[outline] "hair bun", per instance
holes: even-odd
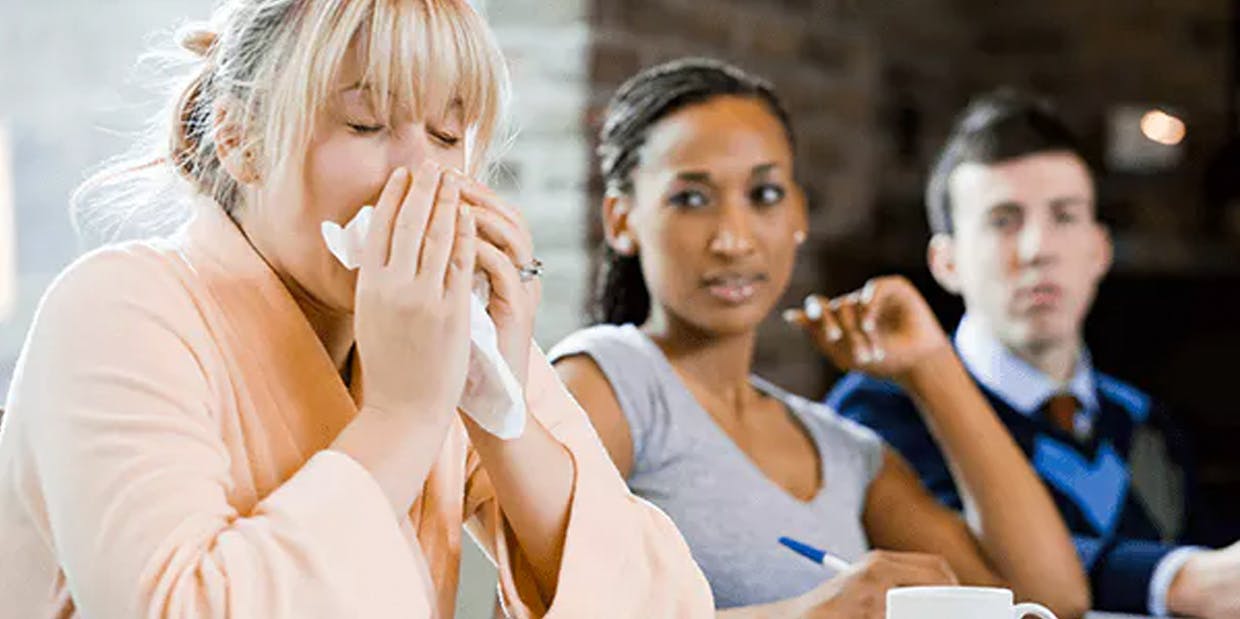
[[[216,33],[200,28],[190,28],[179,33],[178,38],[180,46],[196,55],[204,58],[208,56],[217,39]]]

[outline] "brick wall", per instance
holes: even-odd
[[[495,181],[497,188],[522,208],[533,231],[539,256],[546,264],[544,298],[537,327],[537,340],[546,348],[583,324],[580,308],[585,304],[588,258],[585,251],[587,223],[585,205],[589,162],[583,155],[587,148],[582,118],[589,92],[585,51],[589,44],[590,30],[586,19],[588,0],[497,0],[487,3],[487,16],[494,28],[510,64],[514,95],[512,119],[516,134],[510,147],[501,157]]]
[[[1189,121],[1186,163],[1172,172],[1146,176],[1110,174],[1101,180],[1108,213],[1117,224],[1119,270],[1169,272],[1227,268],[1236,261],[1234,250],[1197,238],[1212,231],[1210,214],[1201,203],[1201,178],[1206,164],[1226,139],[1227,3],[1223,0],[1188,0],[1183,2],[1073,1],[908,0],[872,3],[837,0],[720,0],[712,3],[683,0],[595,0],[589,70],[593,88],[586,125],[596,132],[605,100],[623,79],[646,65],[690,53],[721,57],[773,80],[791,109],[799,140],[798,165],[814,209],[811,233],[786,301],[793,302],[812,289],[834,294],[861,285],[867,277],[892,270],[923,270],[927,233],[922,202],[925,172],[957,112],[973,94],[1003,85],[1032,88],[1063,101],[1067,115],[1101,153],[1108,105],[1126,102],[1171,105]],[[765,325],[757,359],[759,371],[800,392],[815,395],[826,389],[835,375],[799,337],[774,320]],[[597,177],[586,207],[597,240]]]
[[[972,94],[1006,84],[1033,89],[1059,100],[1066,115],[1100,154],[1104,144],[1107,107],[1119,103],[1158,104],[1174,107],[1190,124],[1185,164],[1172,172],[1146,176],[1109,174],[1102,178],[1104,205],[1116,226],[1120,242],[1119,268],[1143,271],[1185,271],[1212,261],[1198,238],[1210,232],[1211,215],[1202,204],[1202,178],[1206,166],[1228,137],[1226,101],[1228,2],[1221,0],[1189,0],[1182,2],[1103,0],[1089,3],[1066,0],[997,3],[984,0],[917,0],[919,11],[908,10],[908,2],[867,5],[867,17],[883,43],[883,82],[881,106],[887,114],[877,139],[888,146],[881,165],[880,216],[883,259],[916,264],[922,260],[922,247],[906,241],[926,232],[920,197],[922,174],[946,133],[951,118]]]
[[[896,269],[924,275],[924,241],[927,234],[921,197],[924,172],[947,131],[950,119],[972,94],[1006,84],[1035,89],[1058,99],[1066,116],[1099,154],[1104,149],[1107,107],[1121,102],[1172,106],[1189,124],[1184,164],[1168,172],[1143,175],[1106,172],[1099,178],[1103,210],[1113,224],[1117,247],[1115,272],[1104,286],[1086,333],[1099,366],[1148,390],[1164,402],[1193,438],[1205,497],[1233,497],[1240,488],[1240,459],[1231,447],[1239,427],[1221,368],[1231,367],[1240,328],[1234,317],[1240,306],[1232,291],[1240,271],[1235,231],[1219,224],[1224,214],[1212,208],[1203,194],[1206,169],[1229,139],[1229,2],[1222,0],[1147,1],[1101,0],[1080,3],[1072,0],[993,2],[986,0],[917,0],[923,10],[910,12],[906,2],[868,4],[866,18],[882,40],[881,123],[875,139],[881,152],[876,227],[850,249],[873,272]],[[958,314],[959,303],[936,291],[935,304],[946,318]],[[1232,498],[1222,498],[1217,505],[1234,505]]]

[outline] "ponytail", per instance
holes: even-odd
[[[604,258],[599,270],[598,278],[599,282],[592,311],[592,318],[599,323],[623,325],[630,323],[640,325],[648,319],[650,311],[650,296],[638,257],[619,254],[608,246],[604,250]]]

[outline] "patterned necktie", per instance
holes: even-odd
[[[1071,393],[1061,392],[1048,399],[1043,408],[1045,417],[1052,425],[1070,436],[1076,436],[1076,415],[1079,409],[1079,402]]]

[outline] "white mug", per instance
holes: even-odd
[[[1043,619],[1058,619],[1048,608],[1035,604],[1014,604],[1013,593],[1008,589],[975,587],[912,587],[892,589],[887,592],[886,619],[1021,619],[1027,616],[1034,616]]]

